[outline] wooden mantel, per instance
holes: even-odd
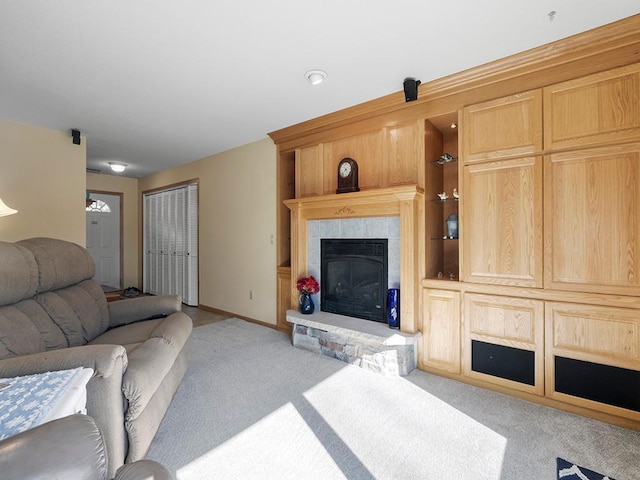
[[[424,246],[419,243],[417,238],[424,238],[424,190],[414,185],[406,185],[392,188],[374,189],[357,192],[291,199],[284,202],[291,212],[291,295],[292,303],[291,308],[296,309],[298,294],[296,287],[297,279],[307,275],[307,239],[307,220],[391,216],[400,216],[400,277],[401,299],[401,330],[406,333],[415,333],[418,329],[417,321],[418,305],[418,291],[420,280],[424,274]]]

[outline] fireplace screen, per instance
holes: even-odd
[[[321,239],[321,276],[322,280],[321,297],[321,310],[327,312],[382,322],[386,323],[385,304],[388,285],[388,239]]]

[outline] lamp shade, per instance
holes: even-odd
[[[17,210],[13,209],[9,207],[0,199],[0,217],[5,216],[11,215],[17,213]]]

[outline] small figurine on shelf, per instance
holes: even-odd
[[[452,194],[455,200],[458,200],[459,198],[459,194],[456,187],[455,189],[454,187]]]
[[[439,193],[437,194],[441,201],[444,201],[448,199],[449,198],[445,191],[441,192],[443,193]]]
[[[444,153],[437,161],[437,163],[441,165],[445,163],[449,163],[450,162],[455,161],[455,158],[451,155],[447,153]]]

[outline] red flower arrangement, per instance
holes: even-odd
[[[301,293],[305,293],[312,294],[316,293],[320,290],[319,284],[313,276],[308,276],[310,277],[306,277],[300,278],[297,282],[297,288]]]

